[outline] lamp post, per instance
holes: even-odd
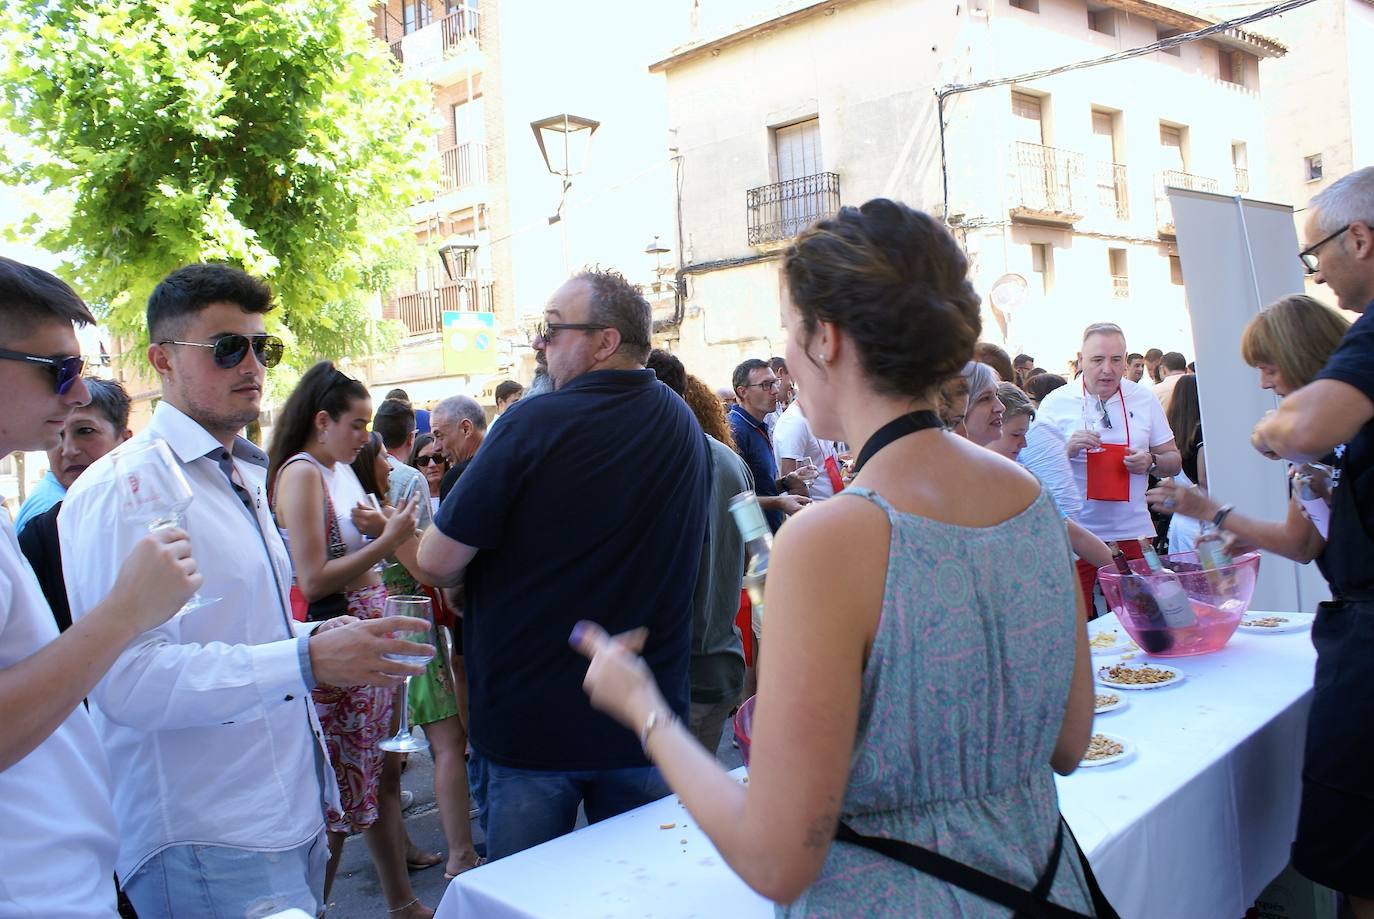
[[[662,255],[672,252],[670,248],[662,243],[659,236],[655,235],[652,240],[645,248],[644,252],[655,257],[655,268],[653,282],[653,289],[656,294],[660,290],[664,270],[662,264]]]
[[[456,283],[459,289],[459,309],[472,307],[471,301],[476,299],[475,292],[471,290],[473,277],[472,260],[478,246],[475,240],[461,235],[445,240],[437,250],[446,275],[450,281]]]
[[[600,125],[598,121],[580,116],[563,113],[531,122],[531,127],[549,173],[563,177],[558,210],[547,219],[549,224],[561,223],[572,176],[583,171],[592,135]],[[564,251],[565,271],[570,270],[566,222],[561,227]]]

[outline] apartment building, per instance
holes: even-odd
[[[1265,186],[1264,121],[1260,98],[1261,62],[1284,53],[1278,42],[1235,30],[1114,64],[947,94],[941,106],[936,93],[1100,57],[1213,23],[1193,12],[1141,0],[976,0],[966,7],[921,0],[832,0],[794,4],[701,36],[650,67],[667,77],[670,118],[685,161],[682,214],[686,308],[673,345],[687,363],[719,385],[740,358],[780,352],[781,255],[800,228],[840,207],[887,195],[946,218],[969,253],[975,284],[986,295],[998,277],[1013,272],[1028,280],[1027,296],[1009,316],[985,304],[985,337],[1034,355],[1042,366],[1061,371],[1089,321],[1118,321],[1134,345],[1190,351],[1187,311],[1165,186],[1252,193]],[[708,103],[729,95],[729,107]]]

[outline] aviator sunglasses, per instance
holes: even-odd
[[[220,337],[211,343],[171,340],[159,341],[159,345],[178,345],[213,349],[212,356],[215,363],[219,368],[228,369],[238,366],[249,350],[250,346],[257,361],[265,368],[272,368],[280,361],[284,351],[284,344],[279,337],[268,335],[245,336],[240,334],[229,334]]]
[[[54,374],[56,394],[64,396],[81,375],[84,368],[84,358],[78,356],[60,357],[48,357],[4,349],[0,349],[0,359],[28,362],[43,366]]]

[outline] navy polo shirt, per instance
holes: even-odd
[[[584,374],[550,394],[523,402],[492,431],[436,514],[435,525],[448,537],[479,550],[465,571],[466,604],[462,627],[469,692],[471,743],[481,755],[505,766],[535,770],[581,771],[646,766],[637,735],[591,707],[581,685],[588,662],[568,646],[569,631],[580,618],[597,622],[613,634],[644,625],[650,631],[643,655],[674,713],[687,718],[692,604],[711,488],[705,440],[688,406],[648,370],[602,370]]]
[[[748,466],[754,480],[756,496],[764,497],[777,496],[781,494],[777,485],[778,469],[771,439],[764,421],[754,419],[742,406],[736,403],[731,406],[728,419],[737,450]],[[774,533],[782,524],[785,516],[780,510],[765,511],[765,517]]]
[[[1374,599],[1374,421],[1365,424],[1345,446],[1340,458],[1338,477],[1332,496],[1332,511],[1326,548],[1317,562],[1336,595],[1351,598]],[[1371,303],[1362,316],[1353,324],[1316,378],[1336,380],[1354,387],[1374,404],[1374,303]]]

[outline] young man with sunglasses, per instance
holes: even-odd
[[[1316,461],[1335,451],[1340,457],[1331,492],[1327,546],[1316,562],[1329,583],[1334,600],[1320,604],[1311,634],[1317,659],[1302,773],[1303,792],[1292,859],[1294,867],[1309,879],[1346,894],[1355,919],[1374,919],[1374,485],[1374,271],[1374,169],[1361,169],[1334,182],[1311,201],[1304,229],[1305,247],[1299,255],[1310,277],[1331,289],[1341,308],[1360,314],[1314,381],[1285,397],[1254,429],[1251,443],[1263,455],[1299,463]]]
[[[111,802],[111,772],[91,720],[81,702],[132,639],[169,618],[201,583],[185,533],[177,528],[142,537],[134,545],[119,576],[95,601],[81,622],[60,635],[31,569],[21,556],[8,516],[0,513],[0,713],[0,845],[5,865],[0,887],[0,914],[81,917],[114,917],[115,893],[111,884],[117,844],[117,828]],[[8,402],[0,418],[0,454],[53,448],[72,410],[89,402],[73,324],[93,324],[94,318],[71,288],[49,273],[0,256],[0,389]]]
[[[81,576],[67,579],[74,622],[79,626],[123,565],[136,530],[122,514],[113,459],[156,438],[166,442],[195,497],[182,513],[185,527],[196,541],[206,598],[219,598],[136,637],[89,696],[92,718],[111,762],[120,838],[117,871],[140,917],[262,914],[294,907],[315,916],[321,909],[325,861],[324,804],[335,788],[310,694],[315,684],[391,686],[423,669],[386,661],[383,652],[403,653],[414,645],[385,637],[386,632],[424,627],[418,619],[332,620],[310,634],[299,634],[289,612],[290,560],[268,509],[265,453],[238,433],[258,416],[266,371],[282,356],[282,342],[266,332],[265,315],[273,306],[268,286],[240,270],[222,265],[192,265],[173,272],[155,287],[148,301],[149,360],[161,382],[162,398],[147,429],[91,466],[71,487],[59,517],[62,556],[81,567]]]
[[[1066,440],[1066,450],[1083,503],[1073,520],[1104,542],[1117,541],[1128,558],[1140,557],[1139,537],[1154,538],[1155,530],[1145,498],[1150,474],[1161,478],[1178,474],[1182,461],[1165,414],[1150,387],[1126,379],[1128,349],[1123,331],[1112,323],[1097,323],[1086,328],[1079,354],[1081,378],[1048,394],[1040,404],[1036,422],[1055,426]],[[1077,564],[1086,603],[1091,615],[1097,568],[1080,559]]]

